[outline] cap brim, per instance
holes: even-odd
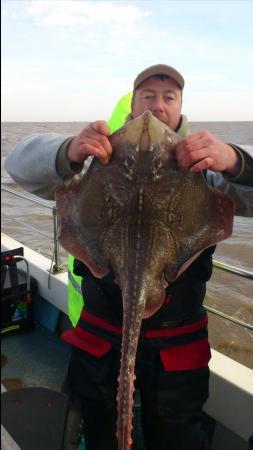
[[[184,79],[180,73],[175,69],[172,67],[167,65],[159,64],[160,65],[155,65],[148,68],[141,72],[136,78],[134,82],[134,90],[138,88],[140,85],[142,83],[147,79],[153,76],[158,75],[165,75],[171,78],[176,81],[176,82],[182,90],[184,87]]]

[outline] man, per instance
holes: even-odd
[[[206,444],[201,417],[202,407],[208,396],[208,387],[210,350],[207,339],[207,319],[203,304],[207,280],[211,277],[213,247],[204,251],[178,279],[167,287],[164,305],[150,318],[143,321],[136,362],[136,386],[140,391],[142,406],[142,423],[146,450],[203,450]],[[73,398],[79,405],[84,419],[86,450],[117,450],[115,406],[120,353],[122,313],[121,291],[115,283],[113,272],[99,280],[94,278],[90,271],[79,261],[75,261],[75,273],[83,278],[82,286],[85,302],[85,307],[75,329],[63,333],[64,339],[73,344],[73,349],[68,374],[68,383]],[[184,80],[180,73],[170,66],[158,65],[148,68],[139,74],[134,83],[131,113],[126,120],[130,120],[149,110],[159,119],[176,131],[184,138],[178,145],[175,155],[181,170],[204,171],[208,183],[228,193],[235,200],[236,214],[253,216],[253,160],[249,153],[252,149],[221,142],[207,131],[189,134],[187,119],[181,114]],[[17,145],[6,161],[6,168],[14,179],[27,190],[47,198],[52,198],[56,186],[82,170],[84,161],[88,166],[90,156],[99,158],[102,164],[107,164],[113,151],[109,138],[110,131],[105,121],[97,121],[84,128],[78,136],[70,137],[51,134],[31,137]],[[184,355],[187,350],[187,362]]]

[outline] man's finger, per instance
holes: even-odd
[[[93,156],[98,158],[102,164],[107,164],[109,161],[110,157],[103,147],[94,145],[91,144],[87,142],[80,146],[80,151],[85,155]]]
[[[183,170],[187,170],[195,164],[201,161],[209,156],[208,151],[207,153],[207,148],[200,148],[199,150],[195,150],[191,152],[182,153],[178,159],[178,164]]]
[[[208,141],[204,138],[198,140],[191,143],[186,144],[188,145],[182,143],[176,150],[176,158],[179,164],[181,164],[183,160],[189,158],[189,159],[194,158],[195,153],[196,153],[196,157],[198,156],[198,152],[203,151],[201,152],[206,152],[206,151],[208,147]]]
[[[88,138],[99,142],[106,150],[110,155],[112,152],[112,147],[108,137],[108,134],[106,132],[106,128],[108,131],[107,123],[102,121],[98,121],[92,124],[86,129],[84,131],[82,138],[86,140]]]
[[[195,132],[187,136],[182,142],[191,143],[192,143],[197,140],[204,138],[210,138],[211,135],[210,134],[208,131],[204,130],[204,131]]]
[[[200,172],[211,167],[212,167],[213,162],[212,158],[208,157],[200,161],[192,166],[190,169],[191,172],[195,173]]]
[[[92,123],[91,122],[91,127],[93,130],[106,136],[109,136],[110,134],[110,130],[106,122],[104,121],[96,121]]]

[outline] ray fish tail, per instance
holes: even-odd
[[[123,293],[124,312],[123,319],[123,333],[121,353],[121,366],[118,381],[117,410],[118,414],[117,425],[118,450],[131,450],[132,438],[133,401],[135,374],[134,370],[135,366],[136,355],[139,337],[142,320],[145,308],[145,292],[139,290],[134,292],[129,289],[131,283],[127,283],[126,289]]]

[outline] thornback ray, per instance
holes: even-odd
[[[108,165],[102,165],[98,159],[94,158],[86,174],[78,180],[74,179],[68,186],[61,186],[56,191],[56,200],[59,228],[59,242],[67,251],[87,265],[95,277],[103,277],[112,269],[122,292],[123,306],[123,330],[119,382],[117,400],[118,415],[117,428],[118,450],[127,450],[131,449],[132,415],[134,384],[134,371],[137,347],[142,320],[151,316],[161,307],[165,298],[164,275],[169,283],[174,281],[203,250],[229,237],[232,233],[233,217],[233,201],[224,194],[208,186],[202,174],[183,171],[179,169],[175,156],[175,148],[181,138],[166,125],[154,117],[150,112],[146,111],[139,117],[129,122],[109,137],[114,151]]]

